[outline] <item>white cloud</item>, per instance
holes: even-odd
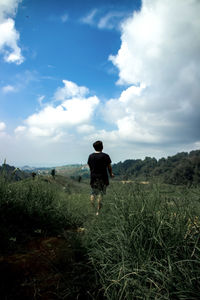
[[[84,140],[87,141],[91,142],[91,143],[95,141],[96,140],[101,140],[108,144],[117,145],[119,142],[119,137],[118,132],[114,130],[109,132],[104,129],[100,129],[102,130],[97,130],[89,135],[84,137]],[[121,144],[121,141],[120,142]]]
[[[110,56],[110,59],[119,71],[119,77],[118,84],[127,84],[131,86],[126,88],[118,99],[112,99],[105,104],[104,115],[107,121],[115,124],[116,128],[114,132],[120,142],[145,143],[163,146],[163,144],[168,145],[189,144],[194,143],[200,139],[199,133],[200,123],[200,100],[199,102],[200,88],[199,82],[200,76],[200,21],[199,16],[200,6],[200,2],[195,0],[177,1],[144,0],[141,11],[134,14],[122,24],[121,41],[121,46],[116,56]],[[109,134],[113,137],[113,130]]]
[[[82,125],[77,127],[77,130],[79,133],[86,134],[93,132],[95,129],[95,127],[91,125],[85,124]]]
[[[122,12],[113,11],[108,13],[107,14],[100,18],[97,25],[99,29],[109,29],[118,28],[118,26],[122,20],[123,17],[124,19],[125,14],[126,13]]]
[[[61,140],[59,136],[55,136],[49,140],[47,137],[41,137],[35,136],[35,138],[30,138],[30,136],[24,134],[13,136],[12,137],[4,135],[0,133],[0,140],[1,148],[0,159],[3,163],[4,157],[9,165],[20,166],[28,165],[33,166],[47,166],[51,167],[61,165],[80,163],[87,164],[88,153],[91,151],[92,147],[88,142],[89,141],[83,142],[81,139],[66,132],[65,131],[64,135]]]
[[[0,138],[7,138],[8,135],[7,134],[5,130],[6,128],[6,124],[4,122],[0,122]],[[4,143],[1,143],[1,148],[3,144]]]
[[[46,106],[43,110],[38,113],[34,114],[27,119],[26,122],[29,126],[38,125],[36,126],[46,127],[67,125],[71,126],[88,121],[90,119],[94,109],[99,102],[98,98],[95,96],[84,99],[75,98],[64,101],[62,104],[55,107],[51,105]]]
[[[118,98],[109,100],[103,107],[103,117],[107,122],[111,129],[109,131],[103,123],[101,130],[97,130],[94,125],[94,117],[99,115],[97,111],[100,101],[96,96],[90,96],[89,91],[86,87],[78,85],[70,81],[63,80],[63,86],[58,88],[53,97],[53,103],[49,102],[37,112],[26,118],[23,125],[16,128],[16,136],[20,141],[22,146],[16,143],[16,148],[10,147],[5,148],[5,143],[1,143],[6,150],[16,152],[11,155],[25,154],[27,161],[36,160],[53,162],[55,157],[57,162],[80,162],[80,157],[86,163],[88,151],[92,150],[92,143],[96,140],[103,139],[105,151],[109,153],[114,162],[130,158],[141,158],[145,156],[153,156],[158,157],[172,155],[180,151],[189,151],[200,147],[200,103],[199,99],[200,91],[199,81],[200,77],[200,21],[199,16],[200,2],[193,0],[171,0],[167,1],[155,0],[145,0],[140,12],[135,13],[121,25],[121,46],[116,56],[110,56],[110,59],[119,71],[119,78],[118,83],[125,89]],[[87,21],[96,26],[100,20],[100,14],[96,12]],[[112,23],[112,18],[108,19],[100,26],[107,26]],[[23,146],[25,150],[19,151]],[[23,156],[20,161],[25,161]]]
[[[64,85],[65,86],[61,88],[59,87],[56,92],[54,96],[54,99],[58,101],[63,101],[72,97],[83,97],[87,94],[89,93],[89,89],[83,86],[79,86],[75,83],[71,81],[65,80],[63,80]]]
[[[17,126],[19,127],[15,128],[15,130],[14,130],[16,134],[23,133],[26,129],[26,127],[24,126]]]
[[[18,7],[18,4],[23,0],[17,0],[19,1],[13,0],[1,0],[0,3],[0,20],[1,20],[9,15],[15,15]]]
[[[16,13],[18,6],[21,1],[22,0],[1,0],[0,3],[0,51],[4,56],[4,60],[9,63],[13,63],[20,64],[24,61],[24,59],[21,53],[21,50],[18,45],[19,37],[20,37],[18,32],[15,28],[15,23],[13,19],[10,17],[14,17]]]
[[[45,95],[38,96],[38,100],[37,98],[39,104],[40,104],[41,107],[43,103],[44,98],[45,100]]]
[[[0,131],[2,131],[6,128],[6,124],[4,122],[0,122]]]
[[[16,90],[16,88],[15,87],[10,85],[7,85],[3,87],[2,88],[3,93],[15,92]]]
[[[151,84],[158,80],[162,82],[166,80],[170,83],[174,81],[180,71],[184,71],[184,68],[187,67],[197,59],[199,63],[199,30],[200,22],[198,17],[198,13],[200,4],[198,1],[192,1],[188,0],[184,1],[179,0],[175,2],[171,0],[167,2],[155,0],[149,1],[144,0],[142,10],[131,17],[122,25],[122,44],[117,56],[111,56],[110,58],[119,69],[120,73],[120,83],[126,83],[131,84],[141,82]]]
[[[106,12],[101,10],[95,9],[93,9],[89,14],[82,18],[81,21],[82,23],[97,27],[99,29],[115,29],[119,30],[119,27],[122,21],[126,16],[127,18],[127,12],[123,11],[110,11]]]
[[[98,11],[97,9],[93,9],[89,14],[81,19],[81,22],[89,25],[94,25],[95,23],[95,18],[98,12]]]
[[[64,86],[65,87],[57,89],[54,98],[61,101],[61,104],[55,105],[49,103],[42,109],[38,112],[28,117],[24,122],[26,127],[20,126],[15,129],[15,133],[22,133],[27,135],[31,138],[32,137],[47,137],[57,139],[62,138],[64,134],[68,129],[72,130],[77,127],[79,132],[82,130],[80,128],[83,124],[82,131],[91,131],[92,127],[88,124],[92,117],[95,110],[99,103],[99,99],[95,96],[91,96],[86,98],[85,95],[90,92],[85,86],[79,86],[71,81],[63,80]]]
[[[195,147],[195,149],[200,149],[200,141],[198,141],[194,143]],[[194,149],[194,148],[193,147],[193,149]]]
[[[59,87],[54,94],[53,99],[58,101],[48,102],[46,100],[45,106],[42,106],[39,112],[36,112],[24,120],[23,124],[15,128],[15,135],[12,140],[5,137],[3,142],[2,155],[6,155],[8,161],[13,160],[17,161],[18,165],[30,164],[35,165],[45,165],[49,162],[53,165],[72,163],[87,163],[88,154],[92,146],[89,142],[84,140],[85,136],[95,131],[95,127],[92,125],[95,112],[100,102],[100,100],[95,96],[90,96],[87,88],[66,80],[63,80],[63,87]]]

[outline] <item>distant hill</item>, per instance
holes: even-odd
[[[89,176],[89,167],[86,165],[75,164],[73,165],[69,165],[60,167],[56,167],[55,169],[57,174],[59,174],[68,176],[75,177],[80,176],[84,178],[88,178]]]
[[[50,167],[41,167],[39,168],[27,166],[24,166],[20,169],[22,170],[30,173],[34,172],[38,174],[51,174],[52,169],[55,169],[56,174],[62,175],[65,176],[69,176],[74,177],[81,176],[84,178],[88,178],[89,176],[89,169],[87,165],[77,164],[73,164],[71,165],[67,165],[54,167],[48,168]]]
[[[0,176],[4,177],[5,178],[10,181],[17,181],[30,177],[30,174],[27,173],[23,171],[18,168],[9,165],[4,163],[1,167],[0,165]]]
[[[177,153],[176,155],[167,157],[168,158],[162,158],[158,160],[155,158],[147,157],[143,160],[139,159],[129,159],[124,161],[113,165],[113,173],[123,179],[141,179],[148,180],[154,178],[159,178],[162,182],[172,184],[200,184],[200,150],[196,150],[188,153],[186,152]]]
[[[39,167],[41,168],[37,167],[31,167],[27,165],[20,168],[20,169],[26,172],[33,173],[31,172],[40,173],[45,173],[45,174],[51,171],[52,168],[46,167]]]
[[[195,151],[177,153],[176,155],[165,158],[158,159],[149,157],[145,157],[145,159],[128,159],[123,162],[116,163],[112,166],[116,179],[128,180],[129,179],[133,180],[137,179],[142,180],[159,179],[162,183],[177,184],[200,184],[200,150],[193,150]],[[68,165],[56,167],[46,168],[45,167],[37,168],[25,166],[20,170],[7,164],[3,164],[0,168],[0,175],[6,174],[6,177],[10,180],[20,180],[30,176],[32,172],[39,174],[51,174],[51,170],[54,169],[57,175],[67,176],[75,179],[80,176],[87,179],[90,175],[88,166],[79,164]]]
[[[20,169],[24,171],[30,171],[36,168],[32,167],[31,167],[27,165],[20,168]]]

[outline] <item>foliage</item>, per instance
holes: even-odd
[[[28,240],[38,236],[53,236],[62,235],[73,250],[73,262],[66,256],[70,249],[63,249],[54,268],[62,275],[61,286],[56,299],[128,299],[162,299],[166,300],[175,299],[198,299],[200,291],[200,242],[199,238],[200,228],[200,188],[183,186],[150,184],[144,185],[135,183],[123,184],[118,181],[112,182],[103,201],[103,206],[98,217],[96,216],[89,202],[89,184],[83,180],[81,183],[56,174],[55,179],[50,176],[37,176],[34,180],[30,178],[13,183],[6,181],[4,177],[0,177],[0,213],[1,225],[0,229],[1,241],[0,251],[3,255],[21,250]],[[145,172],[154,167],[155,163],[149,158],[145,158],[149,165]],[[194,152],[190,160],[197,160]],[[140,169],[140,162],[138,161],[134,164]],[[82,229],[79,234],[77,228]],[[160,162],[165,164],[165,160]]]
[[[139,159],[133,160],[130,159],[113,165],[113,172],[117,175],[126,180],[129,179],[135,179],[139,178],[145,180],[156,178],[158,181],[158,177],[164,183],[180,185],[181,184],[200,184],[200,150],[196,150],[189,153],[185,152],[179,153],[173,156],[166,158],[162,158],[158,160],[154,158],[147,157],[143,160]]]
[[[85,241],[90,257],[91,261],[99,276],[103,291],[106,299],[197,299],[200,292],[200,273],[199,269],[200,259],[200,243],[199,239],[200,227],[200,222],[199,215],[200,211],[199,198],[199,189],[194,190],[193,200],[188,190],[184,191],[180,190],[175,197],[174,189],[165,192],[166,187],[162,188],[154,185],[149,187],[142,188],[138,185],[128,184],[122,187],[117,184],[106,198],[102,213],[92,224],[87,226],[87,234]]]
[[[3,178],[0,178],[0,213],[1,225],[0,229],[1,241],[0,251],[6,251],[11,250],[19,243],[13,243],[13,239],[20,243],[23,242],[25,243],[29,237],[39,230],[45,234],[54,234],[60,232],[65,228],[80,226],[82,225],[84,216],[80,214],[77,216],[70,211],[71,202],[74,197],[72,193],[73,185],[65,184],[64,190],[60,186],[59,182],[52,183],[51,181],[45,180],[38,178],[34,180],[30,179],[24,181],[20,181],[16,183],[10,183]],[[76,202],[74,200],[74,208]],[[79,197],[76,194],[76,199]]]
[[[13,166],[7,165],[9,164],[4,163],[1,167],[0,165],[0,176],[4,178],[8,181],[18,181],[29,177],[30,175],[27,173],[22,171],[18,168],[16,168]]]
[[[42,299],[42,289],[45,293],[46,277],[42,284],[41,279],[47,271],[53,270],[54,273],[50,274],[51,281],[49,289],[49,295],[53,294],[53,299],[91,299],[88,290],[95,293],[96,284],[94,271],[92,267],[89,263],[79,236],[78,227],[84,224],[92,212],[90,206],[84,204],[88,203],[88,197],[89,189],[88,184],[75,182],[75,183],[68,178],[57,175],[54,179],[49,176],[38,176],[34,179],[29,179],[12,183],[6,181],[4,177],[0,177],[0,217],[1,221],[0,234],[1,238],[0,249],[0,271],[5,273],[1,280],[0,287],[0,291],[2,299],[13,299],[16,295],[16,287],[20,299]],[[38,267],[34,268],[35,271],[27,269],[27,274],[22,275],[26,265],[30,267],[35,262],[29,263],[32,254],[33,259],[38,256],[41,272],[41,276],[38,275],[31,278],[30,274],[38,271]],[[30,245],[35,245],[48,241],[51,236],[53,241],[61,248],[55,248],[44,249],[44,244],[41,244],[41,253],[34,249],[30,252]],[[18,280],[16,271],[20,273],[20,277]],[[16,260],[16,265],[13,266],[12,256],[14,261]],[[46,251],[46,258],[42,252]],[[53,247],[49,243],[46,246]],[[52,286],[56,289],[52,292]],[[59,246],[60,242],[62,247]]]

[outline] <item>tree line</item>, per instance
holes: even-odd
[[[113,165],[113,170],[114,174],[122,179],[126,180],[131,179],[139,179],[148,180],[154,178],[160,179],[163,183],[174,184],[178,185],[181,184],[200,184],[200,150],[193,150],[195,151],[177,153],[176,155],[158,159],[149,157],[145,157],[145,159],[129,159],[122,162],[117,163]]]

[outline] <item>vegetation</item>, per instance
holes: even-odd
[[[1,167],[0,165],[0,176],[8,181],[19,181],[23,179],[28,178],[30,175],[27,173],[20,170],[20,169],[13,166],[7,165],[9,164],[4,163]]]
[[[117,180],[134,180],[139,181],[143,180],[146,181],[153,180],[156,182],[161,181],[159,182],[176,185],[198,185],[200,182],[200,150],[196,150],[189,153],[185,152],[177,153],[176,155],[165,158],[158,159],[149,157],[146,157],[144,160],[140,159],[129,159],[113,165],[113,172],[116,176]],[[56,174],[69,177],[74,180],[79,180],[80,176],[84,179],[89,179],[89,170],[87,165],[70,165],[58,167],[54,169],[48,168],[31,168],[27,166],[22,168],[25,172],[5,164],[0,169],[0,174],[5,173],[7,174],[7,179],[12,180],[20,180],[29,176],[34,173],[38,174],[49,175],[53,172]]]
[[[139,179],[148,180],[153,178],[157,181],[158,179],[164,183],[180,185],[181,184],[200,184],[200,150],[196,150],[189,153],[185,152],[179,153],[173,156],[166,158],[162,158],[158,160],[154,158],[147,157],[143,160],[139,159],[134,160],[130,159],[113,165],[113,172],[118,176],[126,180],[129,179]]]
[[[82,246],[79,235],[82,233],[81,227],[91,213],[89,206],[85,207],[85,203],[88,202],[88,185],[83,184],[79,184],[68,179],[58,176],[54,179],[50,177],[37,176],[34,180],[32,178],[14,183],[7,182],[4,178],[0,178],[0,218],[1,222],[0,231],[1,242],[0,247],[0,287],[1,299],[74,299],[80,294],[84,300],[90,285],[92,291],[92,284],[88,281],[90,277],[94,278],[93,270],[85,254],[85,250]],[[80,194],[81,189],[86,192]]]
[[[54,169],[56,174],[58,174],[64,176],[69,176],[73,179],[77,179],[80,175],[81,176],[85,178],[89,178],[89,169],[87,165],[75,164],[73,165],[69,165],[59,166]],[[35,172],[38,174],[42,174],[44,175],[51,174],[52,170],[52,168],[46,168],[44,167],[38,168],[26,166],[25,166],[21,168],[23,171],[31,173],[31,172]]]
[[[104,198],[102,210],[97,218],[89,202],[89,180],[83,178],[80,182],[76,179],[60,175],[56,172],[54,177],[50,175],[37,175],[34,179],[30,176],[19,181],[8,180],[4,173],[0,177],[0,218],[1,222],[0,231],[1,240],[0,247],[0,287],[1,299],[71,299],[106,299],[110,300],[121,299],[163,299],[169,300],[198,299],[200,292],[200,187],[197,181],[192,180],[193,185],[172,185],[160,183],[160,177],[156,184],[155,178],[148,184],[140,184],[139,172],[136,180],[124,184],[119,180],[112,181]],[[199,152],[187,154],[178,155],[174,158],[167,158],[169,166],[170,160],[177,163],[188,159],[197,166]],[[147,159],[149,166],[148,170],[155,174],[160,166],[166,166],[166,161],[159,161]],[[131,170],[128,166],[139,166],[139,161],[127,161],[120,166],[127,170]]]
[[[200,211],[200,207],[199,188],[193,189],[174,189],[173,187],[152,185],[153,186],[142,186],[131,184],[121,186],[115,185],[112,189],[111,194],[106,197],[102,215],[92,225],[88,224],[85,243],[92,263],[99,276],[105,299],[198,299],[200,291],[200,274],[199,270],[200,258],[200,243],[199,239],[200,223],[199,215]]]
[[[87,214],[87,210],[83,210],[80,201],[80,196],[77,192],[77,185],[73,184],[73,182],[59,176],[55,182],[52,178],[40,177],[34,180],[29,179],[15,183],[9,183],[4,178],[0,178],[0,213],[1,225],[0,230],[1,238],[0,251],[9,250],[9,246],[13,244],[11,237],[15,237],[16,240],[26,242],[26,238],[29,238],[29,235],[33,235],[38,229],[46,235],[59,233],[63,229],[73,228],[83,225],[84,213]],[[80,211],[78,216],[76,212],[78,202]]]

